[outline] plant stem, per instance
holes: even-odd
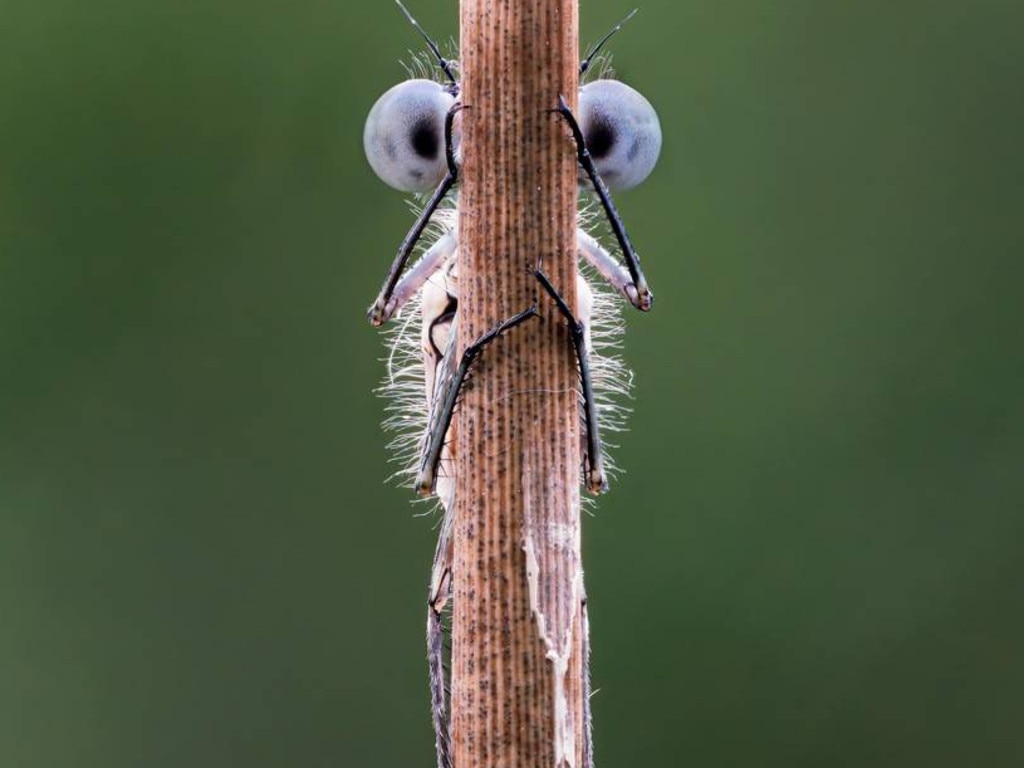
[[[491,344],[475,368],[454,425],[456,480],[452,678],[452,733],[455,768],[585,768],[585,658],[579,507],[580,457],[578,375],[568,331],[552,302],[540,290],[533,271],[540,265],[571,306],[575,306],[577,172],[573,146],[555,109],[561,93],[575,107],[578,87],[577,0],[461,0],[462,169],[459,208],[459,344],[461,349],[505,319],[537,303],[541,318],[528,321]]]

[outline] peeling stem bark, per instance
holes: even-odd
[[[543,294],[532,272],[540,265],[571,306],[575,306],[576,161],[564,123],[552,112],[561,93],[575,109],[578,89],[578,0],[461,0],[462,165],[459,210],[459,343],[461,348],[515,313],[537,303],[541,318],[528,321],[491,344],[476,366],[455,421],[456,505],[454,532],[454,599],[452,667],[452,733],[455,768],[584,768],[584,676],[579,505],[580,458],[578,376],[567,328],[551,301]]]

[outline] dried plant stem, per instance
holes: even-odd
[[[455,424],[457,503],[455,519],[452,687],[452,733],[455,768],[584,767],[583,589],[580,556],[579,497],[580,461],[578,376],[566,325],[538,285],[532,271],[540,264],[570,304],[575,305],[576,162],[564,123],[552,112],[561,93],[575,106],[578,82],[577,0],[461,0],[462,171],[459,213],[459,343],[462,348],[503,320],[536,303],[541,314],[490,345],[465,393]]]

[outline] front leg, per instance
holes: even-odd
[[[373,326],[380,326],[391,316],[387,309],[392,302],[392,296],[407,262],[416,244],[429,223],[433,214],[449,191],[457,181],[458,171],[453,144],[453,124],[455,116],[462,106],[455,103],[446,115],[444,130],[448,171],[402,242],[386,277],[384,284],[373,305],[368,309],[367,316]]]
[[[588,177],[600,201],[610,225],[622,251],[631,280],[635,288],[636,298],[630,302],[640,311],[649,311],[653,304],[653,295],[648,286],[639,262],[639,258],[632,245],[621,218],[611,199],[610,193],[606,185],[597,172],[594,162],[586,145],[580,126],[564,98],[560,95],[557,111],[570,127],[576,147],[578,162]]]

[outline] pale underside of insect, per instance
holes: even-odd
[[[367,315],[378,326],[396,317],[383,392],[391,401],[386,426],[399,432],[391,445],[405,465],[396,476],[415,475],[415,487],[422,496],[435,495],[444,510],[428,596],[427,645],[438,768],[451,768],[443,616],[450,603],[453,553],[451,535],[454,504],[454,457],[447,436],[459,395],[475,361],[496,338],[537,313],[533,307],[497,325],[457,356],[458,256],[457,200],[452,192],[459,174],[459,139],[456,122],[460,104],[455,62],[445,58],[400,2],[403,11],[427,42],[445,82],[415,77],[388,90],[371,109],[364,132],[364,147],[371,166],[382,180],[403,192],[432,193],[400,248],[382,289]],[[585,485],[595,494],[606,489],[608,471],[598,427],[621,429],[625,410],[614,396],[628,394],[631,376],[616,354],[623,328],[616,293],[643,312],[650,309],[653,299],[635,252],[610,197],[609,188],[626,189],[641,183],[655,166],[662,136],[655,111],[642,95],[619,81],[600,78],[580,87],[578,120],[561,97],[553,107],[569,126],[576,144],[581,187],[595,191],[626,264],[619,263],[581,224],[576,235],[578,256],[592,278],[577,270],[575,308],[570,308],[537,265],[539,288],[555,302],[568,326],[580,373],[581,463]],[[589,681],[584,681],[585,765],[591,766]],[[583,59],[581,74],[586,72],[599,48],[621,27],[621,22]],[[583,660],[588,660],[586,602],[583,598]],[[420,240],[429,242],[414,266],[405,267]],[[590,287],[596,273],[611,290]]]

